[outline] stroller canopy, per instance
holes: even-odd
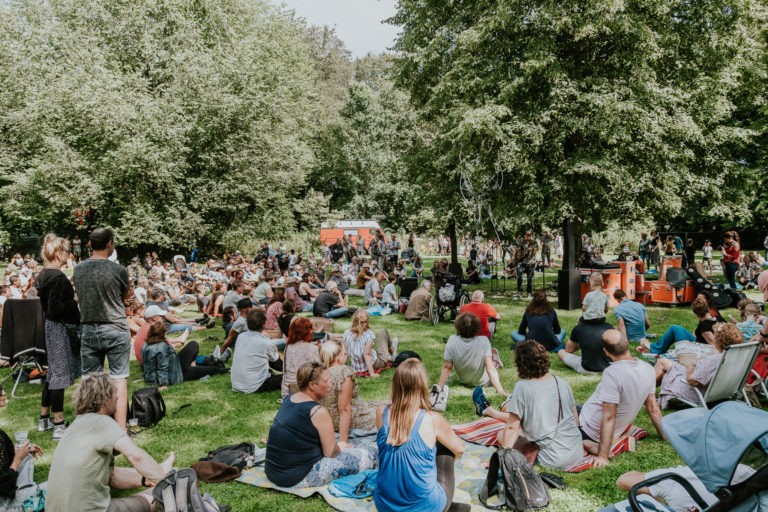
[[[684,461],[699,478],[706,488],[712,493],[731,484],[731,478],[742,456],[749,446],[758,439],[764,451],[768,452],[768,412],[734,401],[728,401],[717,406],[713,409],[693,408],[671,414],[663,418],[662,427],[667,439]]]

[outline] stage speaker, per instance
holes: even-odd
[[[571,310],[581,308],[581,270],[577,268],[575,269],[558,271],[558,309]]]

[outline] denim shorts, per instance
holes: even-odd
[[[130,331],[115,326],[111,324],[83,324],[81,328],[81,358],[83,375],[104,371],[104,361],[107,360],[110,376],[114,378],[128,378],[130,371]]]

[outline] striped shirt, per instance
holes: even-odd
[[[361,336],[357,336],[351,329],[345,331],[343,335],[343,340],[347,351],[349,355],[352,369],[356,372],[364,372],[368,370],[364,358],[366,345],[375,339],[375,333],[370,329],[366,330]]]

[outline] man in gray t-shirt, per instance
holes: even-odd
[[[472,313],[462,313],[456,318],[455,323],[457,334],[449,337],[444,352],[444,363],[438,383],[438,387],[442,389],[452,371],[456,371],[457,381],[461,384],[467,386],[483,386],[492,385],[499,394],[506,395],[505,391],[501,385],[496,367],[493,361],[493,354],[491,344],[487,337],[477,335],[480,328],[480,319]]]
[[[73,277],[81,314],[81,359],[83,376],[103,371],[105,358],[108,363],[111,378],[115,380],[118,400],[115,420],[124,430],[126,425],[127,397],[127,380],[130,369],[130,334],[123,301],[130,296],[130,284],[127,270],[122,266],[109,260],[115,249],[113,231],[107,228],[97,228],[90,234],[90,242],[93,253],[91,258],[77,265]]]
[[[233,391],[249,393],[272,391],[281,389],[282,375],[275,373],[271,370],[282,371],[282,361],[277,349],[269,338],[262,333],[266,320],[266,316],[263,310],[253,308],[247,315],[247,331],[239,335],[233,358],[233,364],[231,370],[231,382]]]

